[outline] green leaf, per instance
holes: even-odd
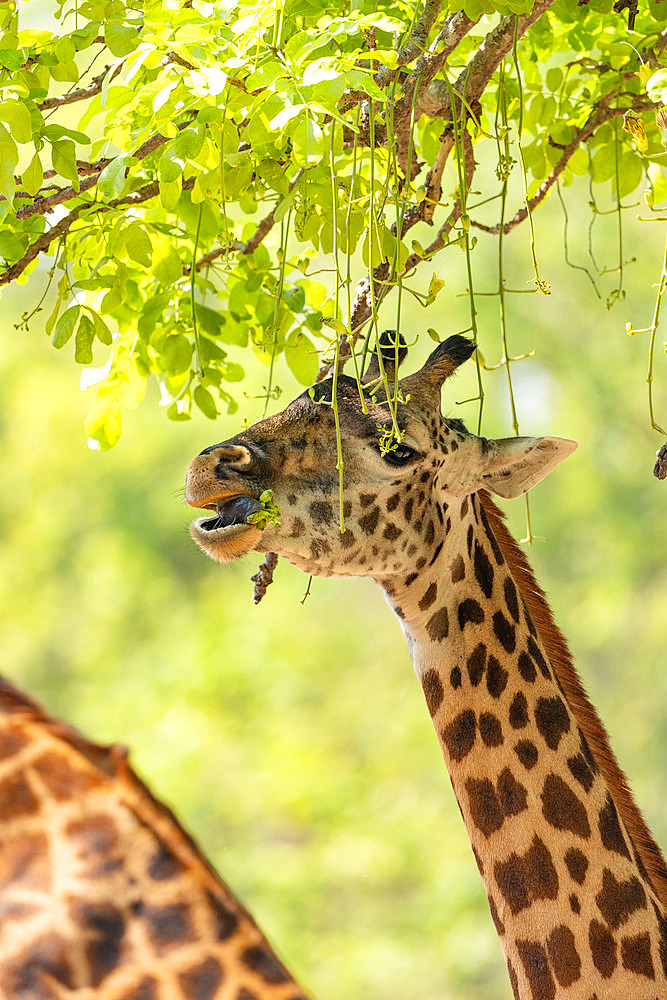
[[[19,259],[23,256],[24,250],[23,245],[17,235],[10,230],[0,230],[0,254],[6,262],[13,262]]]
[[[115,387],[103,382],[97,391],[84,422],[85,429],[91,444],[103,450],[108,450],[116,444],[120,436],[122,427],[121,405]]]
[[[92,310],[89,310],[94,326],[96,336],[105,345],[110,346],[113,340],[111,332],[101,316],[96,312]]]
[[[321,160],[324,153],[324,137],[320,127],[309,115],[299,121],[291,134],[293,145],[292,153],[294,162],[300,165],[304,165]]]
[[[13,139],[18,143],[26,143],[31,141],[33,136],[32,123],[30,113],[25,104],[18,100],[5,100],[0,102],[0,121],[5,122],[8,126]]]
[[[194,159],[199,153],[202,147],[205,134],[204,129],[195,125],[184,129],[171,143],[169,152],[172,158],[185,159]]]
[[[243,380],[245,373],[241,365],[233,362],[225,362],[221,369],[223,377],[226,381],[239,382]]]
[[[63,177],[72,181],[73,186],[77,191],[79,187],[78,174],[76,164],[76,152],[74,142],[68,139],[61,139],[53,143],[52,150],[52,160],[53,166],[57,173]]]
[[[161,360],[164,371],[171,375],[177,375],[189,370],[193,352],[193,344],[182,334],[174,334],[166,337],[163,343]]]
[[[15,187],[14,172],[18,163],[19,157],[17,147],[9,132],[4,125],[0,124],[0,192],[7,200],[11,205],[15,192]]]
[[[311,341],[304,335],[300,333],[293,337],[292,343],[288,342],[285,348],[285,357],[289,368],[301,384],[308,386],[312,384],[316,378],[319,366],[319,358]]]
[[[43,172],[39,154],[35,153],[29,165],[22,173],[22,183],[27,192],[31,195],[35,195],[42,185],[43,179]]]
[[[80,319],[75,338],[75,362],[82,365],[89,365],[93,362],[92,346],[95,335],[95,328],[93,322],[86,314],[82,314]]]
[[[153,246],[152,273],[161,284],[170,286],[183,276],[183,266],[177,251],[169,240],[165,237],[159,237],[154,240]]]
[[[74,61],[63,63],[57,63],[49,67],[52,78],[58,82],[78,82],[79,78],[79,69]]]
[[[160,191],[160,200],[162,207],[169,211],[173,211],[176,207],[180,198],[181,192],[181,185],[180,181],[166,182],[160,181],[159,187]]]
[[[131,165],[137,160],[129,153],[123,153],[114,158],[101,173],[97,185],[97,189],[104,198],[111,200],[120,197],[123,193],[126,182],[126,172]]]
[[[60,349],[68,342],[72,335],[75,326],[81,312],[80,307],[76,305],[67,309],[60,317],[56,323],[52,341],[54,347]]]
[[[153,249],[149,235],[140,223],[136,222],[126,228],[123,232],[124,243],[130,258],[142,266],[146,267],[150,267],[152,259]]]
[[[210,419],[213,420],[217,418],[218,412],[212,395],[203,385],[198,385],[195,389],[193,395],[194,401],[203,414]]]
[[[138,32],[134,27],[115,22],[105,24],[104,32],[105,42],[107,46],[114,56],[121,57],[128,55],[137,47],[139,39]]]

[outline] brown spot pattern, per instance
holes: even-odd
[[[27,814],[35,813],[38,809],[38,801],[30,789],[25,778],[18,776],[10,776],[0,783],[0,814],[5,821]]]
[[[431,716],[435,715],[441,704],[444,697],[444,690],[438,673],[433,669],[429,669],[424,675],[422,681],[423,688],[428,708]]]
[[[528,710],[527,699],[523,693],[519,692],[515,696],[510,706],[509,713],[509,717],[510,725],[515,729],[520,729],[525,727],[528,723]]]
[[[556,993],[555,984],[550,970],[546,951],[540,943],[524,940],[517,940],[517,950],[529,983],[534,1000],[554,1000]]]
[[[157,908],[146,908],[145,912],[149,933],[159,955],[168,948],[184,942],[193,940],[194,936],[187,905],[180,903]]]
[[[202,962],[179,974],[179,981],[185,995],[190,1000],[213,1000],[218,988],[224,980],[224,974],[219,962],[212,956],[207,958]]]
[[[564,781],[557,775],[552,773],[546,777],[541,795],[542,801],[542,811],[545,818],[554,828],[561,830],[567,830],[587,840],[590,836],[590,826],[584,805]]]
[[[432,582],[418,603],[420,610],[424,611],[431,607],[435,600],[437,595],[437,583]]]
[[[486,836],[499,829],[503,824],[505,816],[500,801],[492,782],[488,779],[476,779],[470,778],[465,783],[470,811],[475,826]]]
[[[627,921],[632,914],[637,910],[646,908],[646,893],[638,879],[634,875],[627,880],[617,880],[614,874],[606,867],[603,872],[602,888],[595,898],[600,912],[608,925],[614,930]]]
[[[517,815],[527,808],[527,791],[525,787],[514,778],[509,768],[504,768],[500,774],[497,781],[497,789],[500,800],[505,816],[512,816]]]
[[[519,672],[524,680],[530,683],[534,682],[536,675],[536,669],[532,660],[524,650],[519,656],[518,662]]]
[[[590,791],[594,778],[589,766],[582,754],[568,758],[567,763],[570,770],[573,776],[579,783],[583,787],[586,792]]]
[[[634,936],[628,936],[621,939],[621,959],[623,967],[642,976],[655,981],[655,971],[652,959],[650,938],[648,933],[641,933]]]
[[[475,600],[468,598],[461,602],[458,607],[458,620],[460,629],[462,632],[466,624],[470,623],[475,624],[479,624],[484,621],[484,613],[479,603]]]
[[[559,884],[557,874],[550,853],[542,840],[535,834],[530,847],[522,856],[512,851],[506,861],[496,863],[494,870],[495,880],[502,895],[514,916],[531,905],[534,901],[546,899],[555,900],[558,895]]]
[[[476,733],[476,721],[475,714],[472,710],[468,709],[459,714],[441,733],[441,738],[452,760],[459,762],[469,753],[475,743]]]
[[[519,609],[517,592],[516,587],[513,581],[510,577],[506,577],[503,586],[505,601],[510,615],[517,624],[519,621]]]
[[[493,616],[493,625],[494,633],[506,652],[510,654],[514,652],[516,645],[515,628],[504,615],[501,611],[496,611]]]
[[[374,533],[377,527],[379,518],[379,507],[373,507],[367,514],[359,518],[358,523],[364,533],[370,535]]]
[[[561,925],[553,930],[547,940],[547,949],[554,973],[560,986],[569,987],[581,977],[581,961],[577,951],[573,933],[567,926]]]
[[[493,567],[484,550],[476,539],[474,547],[474,554],[473,565],[475,577],[482,592],[487,599],[491,598],[493,587],[494,571]]]
[[[529,635],[527,644],[529,653],[536,663],[541,672],[546,679],[551,679],[551,673],[544,657],[539,647],[532,637]]]
[[[479,725],[480,735],[486,746],[491,747],[500,746],[503,742],[502,730],[500,722],[496,716],[491,713],[483,712],[479,718]]]
[[[622,832],[617,811],[614,802],[608,793],[605,804],[599,814],[598,821],[599,829],[603,845],[609,850],[630,859],[630,854]]]
[[[495,656],[490,655],[488,661],[486,681],[487,689],[493,698],[500,698],[507,685],[508,677],[508,672],[501,665]]]
[[[557,750],[561,737],[570,730],[570,720],[568,710],[560,697],[546,698],[542,697],[538,699],[535,711],[535,718],[538,730],[548,747],[553,750]]]
[[[467,671],[472,685],[477,686],[480,682],[485,669],[487,652],[486,647],[483,643],[479,643],[467,659]]]
[[[532,769],[538,761],[538,753],[537,748],[533,742],[526,739],[518,742],[514,747],[514,751],[522,764],[528,770]]]
[[[577,884],[582,885],[585,879],[589,863],[583,852],[576,848],[569,848],[566,853],[564,860],[570,876]]]
[[[289,977],[284,967],[277,957],[261,946],[251,946],[244,951],[241,957],[244,963],[252,970],[258,974],[268,983],[277,984],[289,981]]]
[[[452,582],[457,583],[464,579],[465,575],[465,565],[462,556],[459,554],[454,561],[451,568],[451,574]]]
[[[447,608],[443,607],[438,611],[433,614],[427,623],[426,630],[430,638],[434,641],[441,641],[448,636],[449,630],[449,620]]]
[[[617,962],[615,941],[607,928],[597,920],[591,920],[589,927],[589,943],[594,965],[603,978],[610,978],[615,970]]]

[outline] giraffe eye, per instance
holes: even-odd
[[[403,444],[399,444],[395,448],[388,451],[381,457],[390,465],[399,466],[408,464],[417,457],[417,452],[413,449]]]

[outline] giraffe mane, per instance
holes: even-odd
[[[29,697],[18,690],[4,678],[0,678],[0,715],[29,726],[35,726],[85,759],[99,773],[100,777],[113,785],[122,804],[136,816],[141,823],[153,832],[157,840],[166,843],[172,852],[204,887],[229,910],[234,910],[237,916],[247,920],[254,925],[267,948],[272,949],[254,920],[201,852],[193,839],[185,830],[171,809],[155,797],[148,787],[138,776],[129,763],[128,749],[121,744],[101,745],[90,740],[62,720],[51,716]]]
[[[480,490],[478,494],[493,532],[545,648],[557,678],[569,702],[575,717],[589,744],[590,748],[617,806],[635,848],[661,903],[667,907],[667,865],[659,847],[653,838],[611,747],[607,732],[594,706],[588,698],[576,669],[566,639],[556,624],[545,594],[537,582],[527,558],[510,533],[505,523],[506,514],[497,507],[486,490]]]

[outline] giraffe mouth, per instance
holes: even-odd
[[[246,494],[232,494],[206,504],[205,508],[217,511],[214,517],[199,518],[194,522],[199,530],[209,534],[218,533],[227,529],[237,527],[252,527],[248,523],[248,516],[262,509],[262,505],[260,501]]]
[[[262,509],[262,503],[252,495],[235,493],[211,498],[204,502],[191,503],[190,505],[215,512],[214,516],[207,516],[195,519],[190,526],[190,533],[194,541],[210,556],[219,561],[230,561],[250,551],[259,532],[258,528],[247,520],[250,515]]]

